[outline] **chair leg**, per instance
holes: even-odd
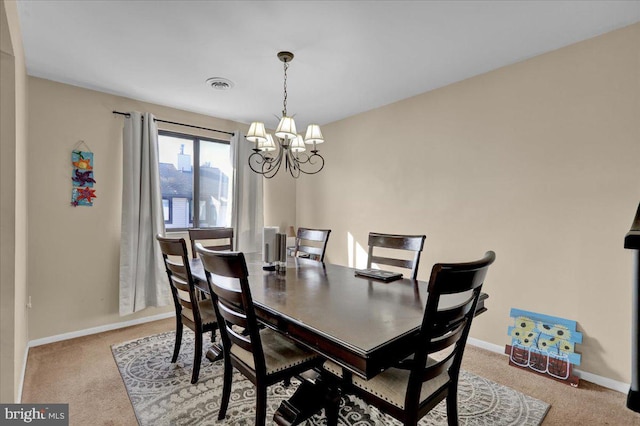
[[[193,384],[197,383],[198,379],[201,361],[202,355],[203,340],[202,333],[198,330],[195,334],[195,341],[194,356],[193,369],[191,383]]]
[[[266,415],[267,393],[267,387],[258,385],[256,390],[257,390],[256,416],[255,425],[258,426],[264,426],[266,421]]]
[[[224,419],[226,415],[226,410],[227,410],[230,397],[232,380],[233,367],[229,359],[229,357],[225,352],[224,359],[224,365],[223,388],[223,392],[218,416],[218,420]]]
[[[170,363],[174,363],[177,361],[181,345],[183,330],[183,325],[180,317],[176,315],[176,324],[175,341],[173,355]]]
[[[447,415],[448,426],[458,426],[457,396],[457,386],[453,385],[449,391],[446,399]]]
[[[327,426],[337,426],[338,422],[339,414],[340,401],[341,397],[340,388],[334,387],[329,389],[329,392],[326,399],[325,408],[325,414],[327,421]]]

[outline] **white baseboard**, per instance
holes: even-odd
[[[591,373],[576,369],[573,369],[575,374],[582,379],[606,388],[614,390],[623,393],[628,393],[631,384],[618,381]],[[472,345],[486,350],[507,356],[504,351],[504,346],[498,345],[477,339],[470,337],[469,336],[467,342]]]
[[[630,384],[618,381],[591,373],[576,369],[573,369],[574,373],[583,380],[588,381],[609,389],[615,390],[622,393],[627,393],[630,389]]]
[[[28,347],[33,347],[56,342],[99,333],[114,330],[131,326],[168,318],[176,316],[174,311],[169,312],[122,322],[114,323],[72,332],[42,338],[29,341]]]
[[[17,394],[15,403],[19,404],[22,400],[22,397],[24,382],[26,371],[27,362],[29,350],[29,345],[26,346],[22,366],[20,380],[18,390],[18,394]]]
[[[468,337],[467,342],[472,345],[495,353],[504,354],[504,347],[502,346],[491,343],[470,337]]]

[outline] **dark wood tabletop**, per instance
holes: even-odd
[[[386,282],[355,276],[353,268],[338,265],[326,264],[303,258],[289,258],[286,273],[262,270],[261,254],[246,254],[250,285],[257,315],[261,321],[325,356],[364,378],[370,378],[412,352],[412,342],[420,326],[427,297],[427,282],[406,279]],[[206,278],[199,259],[194,259],[191,266],[193,275],[206,292]],[[476,311],[480,313],[485,310],[483,301],[489,296],[483,294]],[[457,300],[451,299],[451,305],[456,304]]]

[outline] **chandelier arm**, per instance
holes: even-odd
[[[264,174],[265,163],[266,164],[270,163],[270,159],[266,157],[260,152],[254,152],[249,156],[248,161],[249,165],[252,171],[259,174]],[[254,163],[261,166],[258,168],[254,167]]]
[[[297,163],[299,163],[301,165],[309,162],[309,155],[304,152],[300,152],[302,153],[297,153],[295,156]]]
[[[277,173],[279,171],[282,164],[284,149],[279,145],[277,156],[271,161],[271,165],[269,169],[263,175],[268,178],[273,178]]]
[[[262,175],[267,178],[271,178],[276,175],[282,163],[283,151],[281,147],[276,156],[272,157],[267,154],[263,154],[260,150],[254,149],[248,160],[250,168],[254,172]],[[254,164],[261,167],[254,167]]]
[[[289,167],[289,173],[290,173],[292,177],[297,178],[300,176],[300,172],[301,170],[298,161],[296,160],[295,155],[292,151],[288,150],[287,155],[287,159]]]
[[[310,174],[315,174],[319,172],[323,169],[325,162],[324,158],[319,154],[315,152],[308,158],[307,162],[310,164],[320,164],[320,168],[314,171],[306,171],[301,168],[300,171],[305,174],[312,175]]]
[[[261,171],[253,167],[252,160],[257,164],[262,164],[265,160],[264,156],[257,151],[255,149],[254,151],[248,158],[248,162],[251,169],[253,171],[256,173],[261,173]]]
[[[291,155],[292,159],[295,163],[298,168],[301,167],[299,166],[305,162],[301,161],[300,160],[300,153],[296,153],[292,152]]]
[[[276,163],[274,167],[271,168],[262,175],[266,178],[269,179],[270,179],[274,177],[276,175],[280,168],[281,163]]]

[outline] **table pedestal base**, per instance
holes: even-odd
[[[206,357],[209,361],[214,362],[222,359],[223,357],[223,352],[222,347],[220,347],[217,343],[215,344],[214,344],[208,349],[206,353]]]
[[[333,426],[337,425],[338,414],[340,398],[340,392],[338,387],[323,379],[321,375],[317,371],[304,372],[299,378],[302,382],[292,397],[288,400],[284,400],[274,415],[274,422],[281,426],[289,426],[298,425],[319,412],[324,408],[328,426]]]

